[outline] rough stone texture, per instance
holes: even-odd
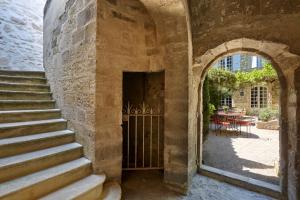
[[[42,57],[43,51],[42,47],[43,43],[43,8],[46,0],[2,0],[0,3],[0,69],[19,70],[42,71],[44,70],[43,65],[43,59]]]
[[[280,143],[282,175],[281,185],[284,197],[292,200],[300,198],[300,180],[298,163],[300,159],[298,152],[299,150],[299,135],[296,125],[296,116],[294,111],[297,109],[297,103],[295,89],[294,81],[296,77],[294,70],[300,66],[299,58],[300,50],[300,28],[299,24],[300,18],[300,1],[282,1],[260,0],[262,1],[216,0],[189,0],[189,5],[191,16],[191,23],[193,39],[193,59],[194,85],[190,87],[195,89],[190,94],[190,99],[198,99],[198,92],[202,90],[200,82],[205,73],[210,62],[225,55],[242,50],[259,54],[270,58],[279,74],[281,89],[280,103],[281,109],[281,117],[280,124],[281,128]],[[190,104],[190,116],[195,115],[197,105],[201,105],[201,96],[198,103],[196,102]],[[189,119],[191,121],[196,121],[196,119]],[[201,107],[198,111],[201,113]]]
[[[256,127],[259,129],[275,130],[279,130],[279,121],[277,120],[272,120],[267,122],[259,121],[256,123]]]
[[[294,156],[297,151],[297,133],[295,128],[296,120],[295,112],[291,111],[296,109],[296,105],[295,98],[296,94],[294,90],[295,86],[294,84],[295,76],[293,72],[300,63],[300,56],[289,53],[285,45],[264,41],[259,41],[251,39],[244,38],[240,39],[234,40],[225,43],[215,48],[208,51],[203,55],[195,59],[196,63],[193,68],[194,94],[193,102],[190,104],[191,114],[197,111],[197,106],[201,104],[201,97],[197,103],[198,88],[201,93],[201,79],[206,76],[205,72],[214,60],[229,52],[239,51],[247,49],[248,51],[269,57],[278,73],[281,87],[280,101],[280,113],[281,111],[280,120],[280,145],[281,179],[281,185],[283,194],[285,198],[289,195],[289,199],[294,199],[297,194],[297,176],[291,175],[296,172],[295,162],[294,160],[298,158]],[[202,108],[199,106],[199,113],[202,113]],[[293,59],[293,65],[289,65]],[[285,68],[288,64],[291,68]],[[201,121],[201,114],[199,117],[199,121]],[[274,52],[270,50],[274,48]],[[196,122],[196,119],[192,120]],[[200,130],[200,136],[201,134],[201,128]]]
[[[71,0],[67,1],[49,0],[46,5],[44,22],[50,25],[44,28],[44,52],[45,66],[51,87],[59,107],[63,108],[63,115],[71,122],[70,127],[75,129],[79,140],[84,146],[88,157],[94,161],[94,168],[97,173],[105,172],[109,179],[120,179],[122,170],[122,81],[123,71],[140,72],[165,71],[165,100],[164,113],[165,119],[164,152],[165,182],[176,187],[179,191],[186,191],[188,186],[188,151],[187,147],[188,107],[188,39],[185,6],[180,0],[170,1],[153,1],[145,0],[141,2],[132,0],[123,0],[113,1],[101,0],[95,1]]]
[[[96,3],[93,1],[77,0],[53,0],[47,2],[47,11],[43,22],[48,25],[44,27],[44,59],[46,74],[53,92],[53,96],[56,101],[59,108],[62,108],[63,117],[69,120],[68,125],[70,129],[75,130],[77,141],[83,144],[85,154],[90,160],[94,161],[95,153],[94,148],[95,138],[95,90],[96,54]]]
[[[187,10],[187,2],[178,0],[167,1],[141,0],[141,2],[130,0],[54,0],[48,1],[45,22],[48,26],[44,30],[44,52],[45,64],[54,96],[63,111],[64,116],[71,121],[70,126],[76,130],[78,138],[85,146],[86,153],[94,162],[94,169],[98,172],[105,172],[109,178],[121,179],[122,149],[121,125],[122,115],[122,71],[165,71],[165,133],[164,152],[165,182],[185,192],[196,169],[196,160],[201,160],[201,109],[202,101],[201,96],[203,80],[209,66],[217,59],[229,53],[243,51],[255,53],[270,59],[278,72],[281,88],[281,104],[280,136],[282,187],[284,196],[292,200],[299,199],[300,184],[299,169],[300,156],[299,151],[298,116],[295,112],[299,107],[299,87],[297,86],[299,73],[295,74],[295,70],[300,67],[300,11],[299,1],[276,1],[264,0],[258,1],[220,0],[189,0],[189,10]]]
[[[122,121],[122,71],[137,72],[165,71],[165,109],[164,118],[165,122],[164,129],[164,156],[165,182],[175,186],[182,191],[186,191],[188,184],[187,167],[188,163],[187,140],[187,127],[188,123],[187,119],[188,59],[188,42],[186,22],[186,18],[183,5],[180,1],[151,1],[145,0],[140,2],[130,0],[110,1],[102,0],[98,1],[97,34],[97,77],[96,94],[97,104],[96,119],[97,123],[96,144],[96,166],[98,171],[102,170],[111,177],[120,178],[121,172],[122,150],[121,125]],[[114,153],[106,154],[101,152],[108,152],[109,149],[114,149]]]
[[[254,85],[251,87],[247,87],[243,88],[244,96],[241,96],[240,94],[240,90],[234,91],[232,95],[232,106],[237,108],[240,109],[244,109],[247,111],[245,112],[250,111],[256,109],[260,109],[258,108],[251,108],[251,88],[256,87],[266,87],[267,89],[267,106],[271,108],[278,109],[279,107],[279,97],[280,87],[278,83],[277,84],[273,84],[269,83],[270,84],[264,83],[259,83],[261,84]]]

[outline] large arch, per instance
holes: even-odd
[[[199,146],[200,152],[198,160],[201,160],[202,144],[201,142],[202,130],[201,126],[197,127],[197,111],[202,122],[202,98],[201,94],[202,90],[203,80],[206,75],[207,71],[211,64],[224,55],[236,52],[251,52],[265,57],[271,60],[278,74],[281,86],[280,103],[281,111],[280,128],[280,145],[281,175],[281,187],[283,196],[294,195],[296,191],[292,192],[297,185],[294,184],[297,179],[298,178],[292,175],[298,170],[296,161],[297,147],[297,141],[293,141],[299,137],[295,128],[297,122],[295,114],[291,110],[296,110],[295,96],[296,96],[294,80],[296,75],[295,71],[300,65],[300,56],[290,53],[287,45],[266,41],[262,41],[245,38],[241,38],[226,42],[214,48],[209,50],[203,55],[195,58],[192,68],[192,77],[193,81],[192,88],[192,92],[190,98],[190,117],[192,125],[192,131],[200,128]],[[197,141],[197,135],[195,132],[194,136],[195,136],[194,140]]]

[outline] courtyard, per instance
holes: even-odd
[[[211,130],[206,141],[204,142],[203,155],[204,164],[216,168],[242,175],[274,184],[279,184],[279,179],[277,171],[279,156],[279,130],[274,130],[258,129],[252,125],[250,133],[246,133],[246,127],[242,127],[242,134],[234,134],[232,131],[222,132]]]
[[[87,200],[246,200],[300,200],[300,16],[300,0],[263,0],[257,1],[215,0],[5,0],[0,0],[0,199],[30,200],[34,199],[63,200],[72,199]]]

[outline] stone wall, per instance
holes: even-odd
[[[102,0],[66,0],[62,1],[54,0],[47,0],[44,23],[49,25],[44,28],[44,52],[45,66],[51,87],[58,105],[62,109],[64,117],[70,121],[69,126],[76,131],[77,140],[84,145],[86,155],[93,160],[94,169],[96,173],[106,173],[108,179],[121,179],[122,167],[122,80],[123,72],[152,72],[165,71],[165,80],[164,131],[165,129],[164,152],[165,181],[181,192],[186,192],[189,183],[188,168],[188,80],[189,50],[186,7],[181,0],[170,1]]]
[[[293,81],[295,77],[295,70],[300,66],[298,54],[300,56],[300,28],[299,24],[300,16],[300,2],[284,0],[283,1],[263,0],[259,1],[219,0],[190,0],[190,5],[191,21],[193,40],[193,53],[194,57],[193,70],[195,79],[201,78],[202,75],[206,73],[206,66],[208,62],[216,57],[221,57],[226,54],[242,50],[246,51],[248,50],[263,56],[267,55],[275,64],[281,80],[281,120],[280,124],[281,128],[281,161],[282,179],[281,183],[284,196],[292,200],[299,199],[300,181],[299,172],[296,167],[300,159],[297,146],[299,146],[297,130],[295,124],[296,117],[291,110],[296,110],[295,86]],[[201,92],[201,80],[195,80],[195,84],[191,87],[199,87],[199,82]],[[195,89],[193,94],[191,98],[197,98],[198,91]],[[191,105],[190,110],[193,116],[193,106]],[[192,104],[197,108],[197,103]],[[202,98],[199,98],[200,103]]]
[[[121,178],[122,146],[121,128],[122,118],[122,76],[123,72],[138,72],[165,71],[165,131],[164,154],[165,182],[175,186],[179,191],[186,191],[188,184],[188,148],[187,131],[188,121],[187,117],[188,91],[188,40],[186,18],[183,5],[180,1],[174,1],[170,2],[121,0],[116,1],[100,0],[98,4],[97,39],[97,108],[96,119],[97,123],[96,146],[96,162],[97,172],[102,170],[110,177]]]
[[[26,70],[43,71],[43,47],[42,49],[43,41],[43,9],[46,0],[2,0],[0,3],[0,69],[19,70]]]
[[[56,100],[58,108],[62,109],[63,117],[68,120],[68,127],[76,132],[76,140],[84,146],[84,152],[87,157],[93,161],[95,156],[94,144],[95,132],[95,84],[96,62],[96,2],[83,0],[48,0],[46,5],[45,12],[44,23],[48,25],[44,27],[44,59],[46,74],[50,84],[54,99]]]
[[[232,97],[232,106],[241,109],[245,109],[247,113],[247,111],[251,111],[256,108],[251,108],[251,88],[254,87],[261,87],[259,86],[266,87],[267,89],[267,106],[270,108],[279,108],[280,92],[280,86],[277,82],[277,84],[273,84],[269,83],[270,84],[264,83],[260,83],[262,84],[254,85],[251,87],[246,87],[242,89],[244,96],[241,96],[240,94],[240,90],[234,91]]]

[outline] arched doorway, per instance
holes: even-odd
[[[197,133],[196,135],[198,139],[197,143],[196,156],[198,161],[202,161],[202,147],[203,149],[202,140],[202,122],[203,118],[202,113],[202,93],[204,78],[206,76],[208,68],[217,60],[223,56],[237,52],[245,52],[258,54],[270,60],[277,72],[281,87],[280,100],[280,168],[281,177],[280,182],[280,187],[278,191],[283,197],[287,196],[287,186],[289,181],[288,177],[289,169],[287,165],[288,161],[288,140],[290,133],[288,133],[289,127],[292,123],[296,123],[295,118],[289,118],[289,124],[287,120],[289,116],[288,109],[293,106],[286,103],[290,100],[289,97],[293,91],[286,89],[289,87],[294,87],[293,83],[286,78],[288,76],[294,77],[292,68],[296,69],[297,65],[291,65],[290,61],[296,58],[298,59],[298,56],[288,52],[288,48],[284,45],[270,42],[253,40],[251,39],[242,38],[242,39],[233,40],[225,43],[215,48],[208,51],[203,55],[201,57],[195,58],[195,62],[192,69],[193,71],[193,75],[194,87],[191,99],[198,99],[191,102],[190,109],[195,117],[192,123]],[[240,185],[241,186],[257,191],[269,194],[268,191],[261,191],[258,187],[241,184]],[[221,174],[221,178],[226,181],[225,176]],[[201,163],[198,164],[201,173]],[[287,70],[287,65],[292,66]],[[237,180],[229,181],[229,182],[233,183]],[[239,185],[237,181],[234,183]],[[283,57],[287,59],[282,59]]]
[[[219,169],[229,172],[272,184],[276,187],[279,183],[279,175],[278,171],[279,161],[279,100],[280,86],[277,74],[270,61],[256,54],[237,53],[224,56],[210,67],[204,82],[202,95],[203,101],[203,109],[202,113],[203,119],[203,153],[202,165]]]

